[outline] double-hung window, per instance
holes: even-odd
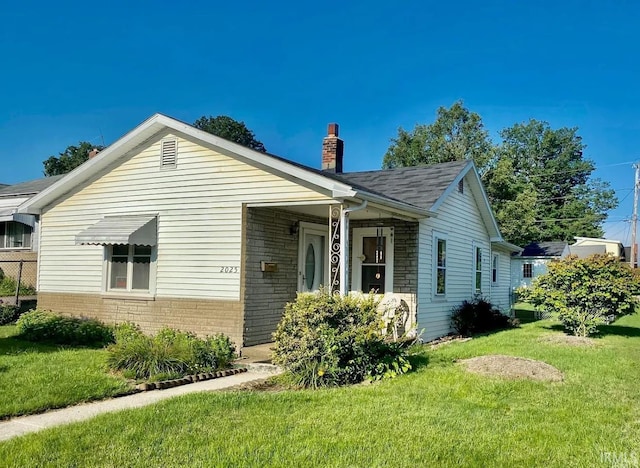
[[[12,221],[0,222],[0,249],[27,248],[31,248],[31,240],[32,228],[28,225]]]
[[[482,249],[478,246],[474,246],[474,273],[475,271],[474,280],[474,291],[477,295],[482,292]]]
[[[108,290],[117,291],[150,291],[151,266],[155,247],[139,245],[112,245],[107,247],[108,263]]]
[[[436,237],[436,270],[435,274],[436,278],[435,287],[435,295],[444,295],[446,292],[446,270],[447,266],[446,257],[446,239]]]
[[[533,278],[533,265],[530,263],[527,263],[523,264],[523,278]]]
[[[498,281],[498,270],[499,258],[498,254],[493,254],[492,263],[492,283],[493,285],[497,285]]]

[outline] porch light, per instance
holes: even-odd
[[[299,222],[295,221],[290,227],[290,233],[291,235],[295,235],[298,234],[299,230]]]

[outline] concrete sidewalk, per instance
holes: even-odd
[[[0,422],[0,441],[49,428],[72,423],[89,419],[100,414],[145,406],[170,398],[181,395],[198,392],[221,390],[245,383],[269,377],[277,373],[274,366],[252,368],[248,366],[248,371],[230,376],[193,383],[162,390],[153,390],[96,402],[87,403],[39,414],[20,417]]]

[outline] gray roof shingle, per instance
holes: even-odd
[[[524,247],[523,251],[515,254],[516,256],[529,257],[561,257],[568,243],[564,241],[549,241],[547,242],[533,242]]]
[[[57,175],[20,183],[2,188],[0,188],[0,196],[34,195],[44,190],[63,177],[63,175]]]
[[[437,164],[426,166],[406,167],[373,171],[333,174],[337,179],[349,184],[361,187],[372,192],[425,209],[430,209],[470,161],[465,160]]]

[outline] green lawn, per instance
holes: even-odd
[[[104,398],[127,391],[128,386],[125,380],[108,374],[105,362],[106,354],[104,350],[43,345],[19,340],[15,338],[15,326],[1,326],[0,331],[0,419],[23,414],[36,413],[85,401]]]
[[[516,330],[506,331],[425,351],[419,358],[419,370],[406,376],[378,384],[320,391],[289,391],[276,393],[234,392],[189,395],[141,409],[100,416],[91,421],[34,434],[0,444],[0,459],[7,466],[442,466],[612,466],[612,461],[637,463],[640,452],[640,316],[626,317],[605,329],[606,334],[592,348],[550,343],[542,335],[561,334],[550,320],[531,322]],[[547,383],[490,378],[469,374],[453,361],[457,359],[493,353],[540,359],[559,368],[566,375],[563,383]]]

